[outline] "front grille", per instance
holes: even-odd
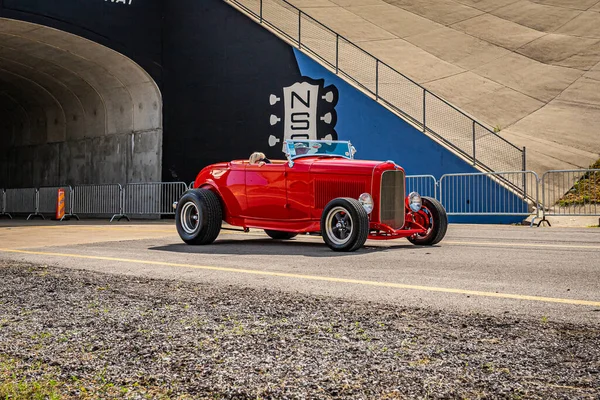
[[[385,171],[382,175],[381,182],[380,205],[380,219],[382,223],[397,229],[401,228],[404,224],[405,210],[405,177],[403,171]]]
[[[369,188],[368,182],[368,178],[359,177],[348,178],[345,177],[341,179],[325,179],[321,178],[315,179],[315,208],[322,209],[332,200],[339,197],[348,197],[356,199],[363,193],[368,192]]]

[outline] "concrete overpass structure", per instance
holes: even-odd
[[[202,166],[225,159],[245,158],[254,150],[266,150],[270,158],[278,156],[266,144],[271,127],[268,98],[302,78],[293,48],[220,0],[145,1],[65,0],[44,3],[34,0],[5,0],[0,6],[0,187],[23,187],[71,184],[190,180]],[[600,157],[597,126],[600,121],[600,30],[600,2],[588,1],[388,0],[292,0],[295,5],[435,93],[440,95],[516,144],[528,147],[528,166],[539,172],[552,168],[585,167]]]
[[[5,0],[0,5],[0,187],[35,187],[68,184],[87,184],[191,180],[202,166],[228,158],[245,157],[256,149],[252,135],[265,129],[269,122],[257,116],[254,97],[265,98],[283,83],[298,76],[292,49],[219,0],[185,1],[147,0],[143,1],[67,0],[44,2],[33,0]],[[249,65],[247,60],[255,56],[263,60],[262,64]],[[231,140],[245,130],[243,140]]]
[[[37,24],[2,18],[0,22],[0,105],[2,177],[7,186],[51,186],[67,182],[88,183],[104,183],[153,180],[160,179],[160,162],[162,146],[162,101],[160,91],[156,83],[146,71],[128,57],[95,42],[69,33]]]

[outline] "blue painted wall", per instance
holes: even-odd
[[[334,84],[339,92],[339,100],[336,107],[337,115],[336,131],[340,140],[350,140],[358,150],[356,159],[392,160],[405,169],[407,175],[432,175],[438,179],[444,174],[455,173],[473,173],[480,172],[467,162],[435,142],[411,125],[332,73],[298,50],[294,49],[301,75],[315,79],[325,79],[325,86]],[[478,213],[486,210],[475,202],[484,193],[492,198],[507,199],[522,212],[526,210],[526,205],[510,192],[489,179],[479,179],[477,184],[461,195],[459,201],[455,201],[456,211],[467,211],[477,207]],[[525,217],[505,216],[452,216],[449,221],[464,223],[518,223]],[[452,208],[446,211],[453,212]]]

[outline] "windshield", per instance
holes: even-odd
[[[308,156],[319,156],[342,157],[352,159],[355,151],[349,141],[335,141],[313,140],[285,140],[285,154],[291,159]]]

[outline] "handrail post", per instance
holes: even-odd
[[[375,86],[376,96],[376,100],[379,100],[379,59],[376,58],[376,77],[375,82],[376,88]]]
[[[263,0],[260,0],[259,7],[259,14],[260,22],[262,25],[263,21]]]
[[[522,170],[525,171],[526,169],[526,148],[524,145],[522,155]]]
[[[339,72],[339,38],[340,38],[339,34],[336,33],[336,55],[335,53],[336,58],[336,62],[335,66],[336,70],[336,74],[340,73]]]
[[[523,192],[526,197],[527,195],[526,174],[525,172],[524,172],[523,174]],[[526,171],[526,149],[527,148],[523,147],[523,167],[522,165],[523,171],[525,171]]]
[[[297,10],[299,11],[298,14],[298,48],[301,49],[301,18],[302,12],[301,10]]]
[[[476,123],[473,119],[473,124],[472,122],[473,128],[472,134],[473,136],[473,166],[477,165],[476,164]]]
[[[423,89],[423,133],[426,133],[426,95],[427,91],[424,87]]]

